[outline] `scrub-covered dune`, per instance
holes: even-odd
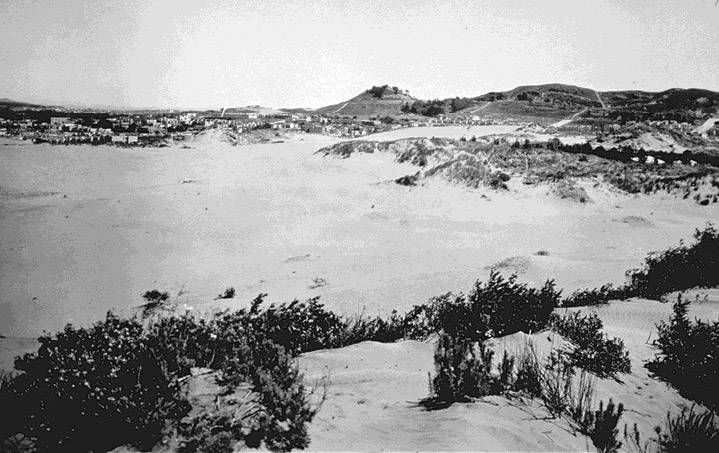
[[[428,384],[429,374],[434,374],[434,341],[421,342],[408,340],[389,344],[367,342],[340,349],[312,352],[299,357],[309,386],[322,376],[329,376],[331,383],[328,397],[310,429],[311,450],[355,450],[553,451],[595,451],[591,440],[577,431],[577,427],[560,418],[553,418],[539,400],[527,398],[486,397],[477,402],[457,403],[445,409],[429,411],[417,403],[429,395]],[[670,320],[671,304],[645,299],[633,299],[596,307],[582,307],[571,311],[596,312],[604,324],[604,332],[624,341],[632,363],[631,373],[612,378],[597,378],[595,400],[621,402],[626,410],[619,423],[620,439],[626,423],[631,434],[635,423],[644,442],[655,436],[654,427],[663,425],[668,412],[675,414],[692,404],[666,383],[651,378],[644,364],[653,358],[656,352],[650,341],[656,338],[656,323]],[[520,332],[490,341],[499,358],[504,350],[518,356],[529,342],[543,358],[563,342],[556,333],[547,331],[529,335]],[[689,291],[688,298],[701,294],[703,302],[691,305],[690,316],[713,321],[719,317],[719,290]],[[624,440],[624,451],[633,451],[630,441]],[[564,314],[566,309],[556,309],[557,314]]]

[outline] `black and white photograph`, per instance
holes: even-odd
[[[405,452],[719,452],[719,1],[703,0],[0,0],[0,453],[230,453],[242,451]]]

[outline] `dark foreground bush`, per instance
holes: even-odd
[[[693,405],[689,411],[684,407],[679,415],[673,417],[668,413],[664,429],[657,427],[658,438],[657,443],[661,452],[669,453],[690,452],[714,452],[719,451],[719,428],[715,420],[715,414],[710,411],[696,411]]]
[[[193,366],[220,370],[221,382],[228,392],[241,385],[250,385],[262,410],[253,425],[231,431],[231,438],[210,436],[206,438],[223,445],[257,446],[262,442],[271,450],[287,450],[308,446],[307,425],[318,409],[309,403],[309,397],[292,355],[261,331],[255,329],[245,312],[221,314],[206,322],[188,315],[160,318],[144,324],[135,319],[122,319],[113,315],[89,328],[68,327],[58,335],[41,337],[39,352],[16,359],[16,368],[23,372],[0,389],[0,399],[4,410],[14,416],[0,428],[3,441],[30,440],[39,451],[106,451],[121,445],[130,445],[147,451],[176,430],[190,408],[180,382]],[[201,433],[193,432],[194,437],[204,439]],[[223,421],[224,414],[214,421]]]
[[[673,306],[673,314],[668,323],[662,322],[657,326],[658,337],[653,344],[659,351],[655,359],[646,365],[653,374],[678,389],[681,394],[688,398],[702,403],[715,410],[719,409],[719,389],[716,384],[719,380],[719,322],[710,323],[699,320],[690,321],[687,312],[689,304],[680,294]]]
[[[189,406],[182,396],[177,375],[167,372],[166,363],[156,358],[157,344],[144,334],[142,324],[135,320],[121,319],[109,313],[106,320],[86,329],[69,327],[54,336],[46,335],[39,338],[41,345],[37,353],[28,354],[16,360],[15,367],[22,372],[8,387],[15,403],[11,410],[18,423],[11,432],[5,431],[2,435],[9,436],[19,432],[34,439],[39,451],[105,451],[125,443],[143,449],[149,449],[161,439],[167,422],[180,419],[189,411]]]
[[[710,287],[719,285],[719,232],[710,224],[703,231],[697,230],[694,235],[695,242],[688,246],[682,242],[678,247],[669,249],[655,255],[651,255],[646,258],[643,268],[626,272],[632,289],[636,295],[656,298],[673,291],[683,290],[695,287]]]
[[[568,357],[572,364],[592,372],[603,377],[614,377],[618,373],[629,373],[631,369],[631,364],[628,353],[622,340],[618,338],[610,338],[602,332],[603,324],[595,312],[585,316],[578,311],[563,316],[552,315],[552,328],[563,337],[574,344],[574,349],[569,353]]]

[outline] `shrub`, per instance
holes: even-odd
[[[549,356],[546,365],[540,376],[540,381],[541,389],[540,396],[545,407],[550,414],[554,417],[559,417],[567,413],[571,413],[571,407],[570,402],[572,398],[574,370],[572,366],[567,362],[562,360],[560,356],[553,354]]]
[[[669,323],[662,322],[657,325],[658,337],[652,345],[660,351],[653,361],[649,362],[646,366],[656,376],[668,382],[676,388],[686,397],[704,404],[715,410],[719,408],[719,392],[716,387],[719,377],[719,322],[709,323],[700,320],[690,321],[687,314],[689,303],[680,294],[673,306],[673,313]]]
[[[177,427],[190,408],[180,383],[193,367],[205,367],[220,370],[221,382],[229,392],[241,385],[250,385],[262,409],[250,428],[237,423],[236,414],[231,418],[220,412],[195,421],[193,429],[181,431],[189,437],[182,445],[190,449],[224,451],[241,441],[246,445],[258,446],[262,440],[270,450],[288,450],[308,445],[307,424],[320,408],[312,406],[292,354],[272,339],[281,323],[262,324],[271,317],[261,317],[258,308],[261,297],[252,310],[220,314],[207,321],[189,315],[155,318],[144,325],[135,319],[121,319],[109,313],[105,321],[86,329],[67,328],[55,336],[41,336],[39,352],[16,359],[16,368],[24,372],[0,388],[0,402],[13,410],[15,421],[2,427],[2,439],[15,444],[31,439],[40,451],[73,451],[108,450],[120,445],[129,445],[149,450],[171,430]],[[227,433],[203,433],[201,429],[218,424],[228,427]],[[268,325],[275,325],[266,333],[262,329]]]
[[[355,318],[343,318],[344,327],[336,346],[344,346],[364,341],[392,342],[397,341],[410,335],[407,326],[406,318],[399,315],[394,309],[389,318],[385,319],[379,316],[372,318],[367,318],[362,315]]]
[[[263,411],[256,393],[248,390],[240,400],[232,396],[221,396],[216,399],[214,406],[209,408],[184,421],[180,426],[179,432],[183,438],[179,443],[178,453],[207,452],[231,453],[238,447],[246,447],[255,448],[259,446],[262,439],[259,431],[260,427],[258,421]]]
[[[531,396],[536,397],[541,397],[542,393],[542,371],[536,353],[532,344],[528,342],[518,361],[517,373],[513,388],[514,390],[526,393]]]
[[[446,402],[468,401],[474,398],[495,393],[497,389],[497,380],[491,373],[493,350],[485,348],[483,344],[479,343],[479,355],[475,350],[475,342],[465,338],[459,338],[444,334],[440,334],[434,356],[436,374],[432,381],[431,389],[436,400]]]
[[[23,421],[23,434],[34,438],[40,451],[102,451],[127,444],[148,450],[161,439],[166,423],[179,420],[188,412],[189,406],[182,396],[176,374],[168,373],[164,362],[155,356],[155,345],[144,336],[142,324],[133,319],[122,319],[108,313],[106,320],[86,329],[69,327],[54,336],[47,335],[40,337],[40,350],[16,359],[15,367],[24,373],[13,380],[12,391],[17,400],[18,415]]]
[[[416,306],[406,315],[404,322],[405,331],[408,336],[417,337],[440,331],[457,338],[465,338],[481,342],[492,336],[502,336],[521,331],[529,332],[541,330],[547,326],[552,310],[557,306],[560,294],[555,288],[553,281],[547,281],[541,289],[530,288],[525,284],[517,283],[515,274],[505,279],[497,272],[491,272],[488,282],[477,281],[468,295],[448,293],[431,299],[427,304]]]
[[[251,385],[254,392],[260,395],[260,403],[263,409],[263,414],[259,420],[259,436],[270,450],[288,450],[294,448],[304,448],[309,442],[306,425],[313,419],[319,407],[312,407],[309,401],[310,396],[306,391],[292,355],[273,339],[272,335],[276,335],[277,331],[264,331],[260,329],[261,323],[255,323],[256,319],[248,318],[248,313],[242,310],[234,313],[225,313],[218,316],[210,323],[211,337],[203,354],[207,357],[211,350],[213,367],[222,371],[222,383],[232,388],[247,383]],[[257,298],[249,316],[255,316],[261,298]]]
[[[697,287],[709,287],[719,285],[719,233],[710,223],[703,231],[697,230],[694,235],[695,241],[692,245],[686,246],[682,241],[678,247],[669,249],[655,255],[650,255],[646,258],[643,268],[628,271],[627,276],[633,291],[637,294],[648,297],[659,297],[669,292]]]
[[[516,283],[517,275],[512,275],[506,280],[497,272],[492,272],[487,283],[477,282],[467,298],[471,310],[472,318],[477,327],[474,329],[479,331],[483,328],[488,331],[494,336],[503,336],[520,331],[527,332],[537,331],[546,327],[553,309],[558,306],[560,293],[556,290],[554,282],[548,279],[541,289],[530,288],[525,284]]]
[[[164,304],[169,300],[169,293],[165,292],[161,292],[155,289],[145,292],[142,296],[147,302],[141,306],[142,310],[142,317],[144,318],[149,316],[155,313],[159,309],[163,308]]]
[[[499,374],[498,383],[502,391],[506,392],[510,390],[514,387],[516,380],[516,375],[514,370],[515,362],[515,357],[508,354],[506,349],[503,354],[502,359],[499,365]]]
[[[610,338],[602,332],[602,323],[596,313],[582,316],[581,312],[577,311],[562,317],[553,314],[552,321],[552,328],[558,332],[564,338],[572,342],[575,346],[568,357],[572,364],[585,369],[603,377],[614,376],[618,373],[629,373],[631,369],[631,364],[628,353],[622,340],[618,338]]]
[[[625,407],[620,403],[617,407],[610,398],[605,410],[602,400],[600,401],[598,410],[594,411],[590,410],[586,410],[580,420],[580,431],[591,438],[594,445],[600,452],[607,453],[614,453],[618,451],[622,444],[618,437],[619,433],[617,427],[619,419],[623,413]]]
[[[659,426],[657,430],[659,451],[668,453],[694,451],[699,452],[706,452],[719,451],[719,429],[715,421],[715,415],[712,411],[695,412],[695,405],[688,412],[686,406],[677,416],[673,417],[668,413],[664,433]]]
[[[236,292],[234,288],[235,287],[230,287],[226,288],[223,294],[219,294],[216,299],[230,299],[234,298]]]
[[[287,352],[293,355],[315,350],[340,346],[345,324],[341,318],[333,312],[326,310],[317,297],[302,302],[295,300],[288,304],[272,305],[262,311],[260,307],[266,295],[261,293],[253,302],[249,311],[241,310],[233,314],[233,319],[240,324],[245,324],[257,332],[263,332],[264,336],[284,347]]]
[[[590,306],[607,304],[611,300],[623,300],[633,296],[629,287],[623,286],[615,289],[612,284],[606,284],[599,288],[579,290],[575,291],[568,297],[562,301],[562,307],[567,307]]]

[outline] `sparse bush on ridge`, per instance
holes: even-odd
[[[681,242],[678,247],[668,249],[660,253],[647,256],[643,268],[628,271],[627,276],[630,282],[630,286],[635,294],[646,297],[652,297],[656,298],[670,292],[697,287],[710,287],[719,285],[719,233],[713,225],[709,224],[704,230],[696,230],[694,236],[695,242],[688,246]]]
[[[622,286],[615,288],[611,283],[601,286],[600,288],[586,289],[574,291],[571,295],[561,301],[561,307],[571,307],[590,306],[607,304],[611,300],[623,300],[632,297],[632,291],[626,286]]]
[[[585,369],[603,377],[614,377],[619,373],[630,373],[631,365],[628,353],[625,349],[623,341],[618,338],[610,338],[602,332],[603,324],[595,312],[588,315],[583,315],[578,310],[564,316],[552,315],[552,329],[556,331],[564,338],[572,342],[575,346],[573,350],[567,354],[567,358],[572,364]]]
[[[689,303],[680,294],[673,306],[673,314],[668,323],[662,322],[657,325],[658,337],[652,345],[659,350],[656,358],[645,365],[656,377],[669,382],[685,397],[701,403],[715,410],[719,410],[719,390],[716,385],[719,380],[719,321],[711,323],[700,320],[690,321],[687,314]]]
[[[644,297],[657,299],[668,293],[698,287],[713,287],[719,285],[719,231],[710,223],[702,230],[696,230],[694,236],[695,242],[690,245],[685,245],[683,240],[678,247],[670,248],[662,252],[648,255],[642,268],[632,269],[626,272],[628,283],[615,288],[612,284],[606,284],[599,288],[578,290],[562,300],[561,306],[566,307],[588,306],[605,304],[612,300],[623,300],[633,297]]]

